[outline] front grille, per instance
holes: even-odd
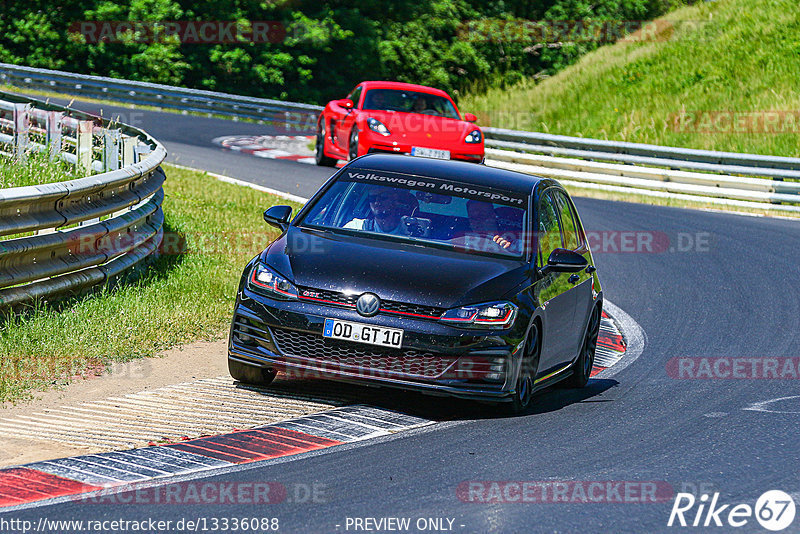
[[[387,311],[404,314],[421,315],[438,319],[443,314],[445,310],[441,308],[391,301],[382,301],[382,309]]]
[[[304,287],[298,288],[301,298],[313,300],[322,304],[328,304],[354,307],[360,295],[348,295],[344,293],[334,291]],[[395,301],[381,299],[381,310],[387,312],[418,316],[422,316],[428,318],[438,319],[447,310],[443,308],[406,303]]]
[[[323,303],[328,303],[344,305],[354,307],[360,295],[347,295],[340,292],[318,289],[306,288],[298,287],[299,295],[303,298],[311,299],[319,301],[326,301]]]
[[[385,376],[398,375],[427,378],[439,377],[456,361],[456,357],[442,356],[422,351],[385,348],[376,346],[360,345],[346,341],[324,338],[319,335],[272,327],[271,332],[280,352],[285,356],[313,360],[319,365],[330,370],[357,371],[366,376]]]

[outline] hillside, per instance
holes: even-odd
[[[481,95],[466,95],[459,103],[460,109],[478,114],[482,125],[549,132],[559,134],[699,148],[794,156],[800,156],[800,82],[800,11],[795,0],[718,0],[676,10],[657,22],[661,37],[605,46],[586,55],[575,64],[538,84],[528,80],[504,90],[493,90]]]

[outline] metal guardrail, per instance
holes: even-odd
[[[155,254],[163,238],[162,185],[166,177],[160,166],[167,154],[163,146],[145,132],[124,124],[113,124],[84,113],[0,92],[0,150],[5,158],[25,159],[30,152],[45,152],[52,158],[61,158],[75,165],[89,176],[64,182],[0,189],[0,307],[14,306],[40,298],[47,299],[117,279]]]
[[[675,198],[725,206],[741,206],[781,212],[800,212],[800,193],[796,181],[800,180],[800,159],[772,156],[720,152],[563,136],[485,127],[487,164],[558,179],[567,185],[653,197]],[[298,133],[313,133],[322,107],[221,93],[24,67],[0,63],[0,82],[16,86],[160,107],[185,112],[199,112],[238,119],[248,119],[281,124]]]
[[[0,63],[0,83],[17,87],[65,93],[75,96],[84,96],[140,105],[145,105],[184,112],[201,113],[237,119],[246,119],[286,125],[297,133],[314,132],[316,127],[316,119],[323,107],[318,106],[237,95],[219,92],[191,89],[144,82],[136,82],[112,78],[86,75]]]
[[[717,205],[747,207],[779,212],[800,212],[800,159],[796,158],[711,151],[563,136],[534,132],[517,131],[484,127],[487,165],[555,178],[568,185],[587,188],[656,197],[677,198]]]

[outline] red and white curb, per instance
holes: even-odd
[[[621,360],[626,353],[627,347],[625,340],[616,323],[605,309],[602,314],[594,365],[591,374],[592,377],[613,366]]]
[[[308,148],[308,144],[316,138],[312,136],[249,136],[237,135],[218,137],[212,140],[213,143],[227,149],[244,153],[263,158],[289,160],[309,164],[316,164],[313,152]]]
[[[33,463],[17,467],[0,469],[0,507],[14,507],[49,499],[75,495],[180,475],[290,456],[392,434],[432,424],[432,421],[393,411],[361,405],[355,405],[241,431],[177,443],[123,451],[101,453]]]

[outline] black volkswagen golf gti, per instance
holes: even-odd
[[[375,154],[360,157],[339,170],[292,219],[289,206],[274,206],[265,212],[264,219],[283,233],[245,267],[238,292],[229,344],[229,371],[237,381],[268,385],[279,370],[298,377],[309,376],[385,385],[433,393],[502,403],[514,413],[530,406],[533,392],[561,381],[577,388],[586,385],[592,369],[602,310],[602,292],[582,224],[570,197],[556,181],[472,164],[404,156]]]

